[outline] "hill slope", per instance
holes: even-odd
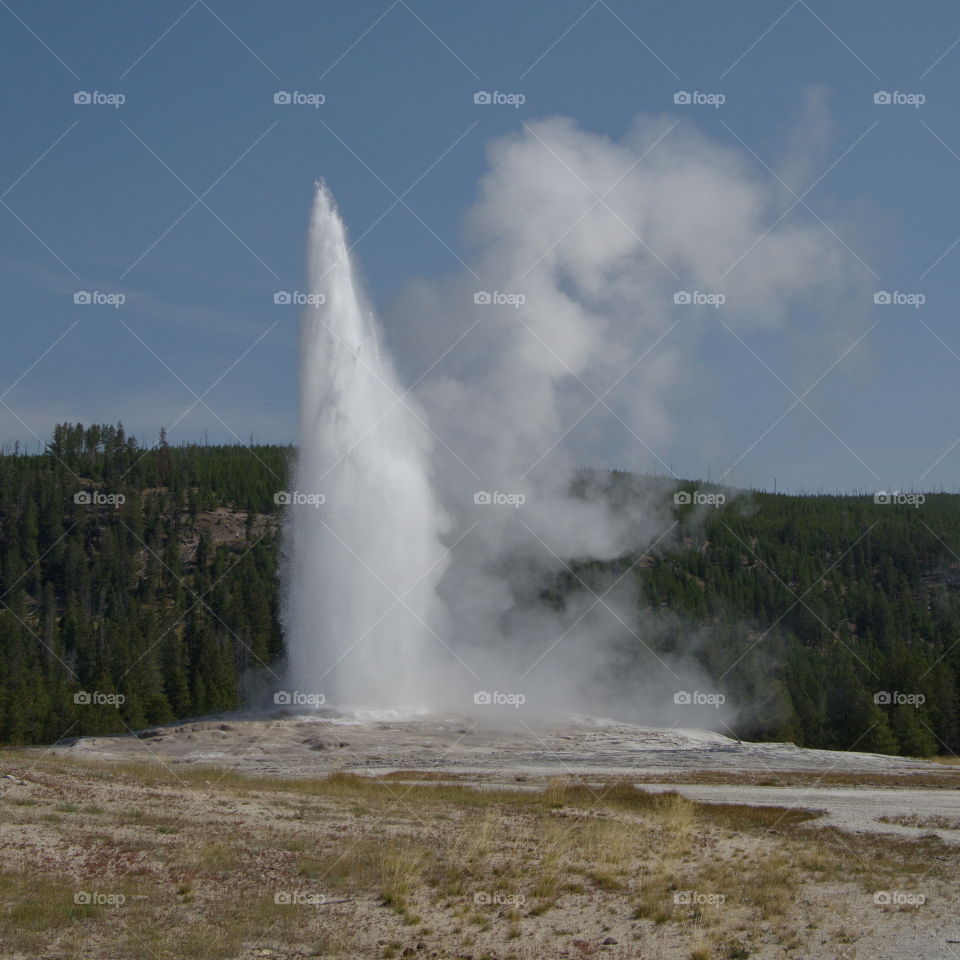
[[[278,576],[280,510],[273,495],[285,488],[290,449],[274,446],[142,446],[121,427],[63,424],[43,455],[0,454],[0,743],[48,742],[66,736],[118,732],[239,707],[251,676],[271,673],[283,657]],[[677,521],[676,537],[653,555],[577,564],[541,589],[545,602],[560,604],[583,583],[601,585],[624,572],[641,606],[656,613],[660,627],[650,644],[665,654],[695,648],[695,657],[733,701],[752,706],[741,714],[736,733],[746,738],[790,740],[804,746],[921,755],[959,750],[957,678],[960,668],[960,496],[928,495],[922,507],[874,503],[872,497],[741,494],[717,509],[672,503],[677,484],[620,473],[590,473],[584,484],[627,510],[641,485],[658,484]],[[623,684],[642,668],[644,651],[625,634]]]

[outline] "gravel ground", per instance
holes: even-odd
[[[785,870],[808,871],[796,894],[769,920],[729,921],[730,933],[748,943],[756,960],[858,960],[862,958],[960,960],[960,922],[957,918],[956,860],[948,845],[960,843],[960,771],[922,760],[800,749],[789,744],[752,744],[697,730],[659,730],[583,716],[552,724],[484,723],[468,717],[358,718],[329,716],[216,717],[141,732],[138,736],[89,738],[18,752],[0,776],[0,855],[6,868],[54,878],[70,890],[135,881],[150,903],[214,920],[230,896],[269,899],[273,886],[304,886],[288,837],[303,834],[302,849],[332,859],[347,845],[387,834],[451,850],[463,839],[455,817],[424,818],[418,807],[403,802],[405,776],[390,778],[389,806],[365,810],[350,798],[303,796],[312,813],[297,812],[296,795],[276,795],[271,780],[317,777],[339,770],[375,775],[409,771],[411,783],[446,781],[481,787],[505,785],[538,789],[557,777],[601,785],[610,779],[631,780],[650,792],[675,790],[696,801],[824,811],[792,833],[779,825],[752,833],[698,823],[689,853],[666,863],[679,874],[736,861],[737,868],[789,849]],[[395,941],[399,955],[434,957],[513,957],[526,960],[547,956],[689,960],[697,943],[697,919],[660,923],[634,916],[639,871],[623,890],[592,887],[564,894],[543,918],[525,913],[515,939],[503,910],[491,913],[491,926],[476,927],[472,947],[457,930],[463,923],[424,892],[415,903],[426,933],[415,933],[373,893],[359,893],[318,913],[316,931],[349,931],[353,945],[339,956],[381,958]],[[832,844],[842,848],[844,869],[878,856],[890,870],[873,885],[844,872],[817,876],[816,858]],[[522,805],[484,836],[492,850],[518,842],[524,858],[545,854],[522,829]],[[83,958],[119,956],[116,945],[129,928],[105,912],[101,923],[90,927]],[[281,943],[263,934],[229,956],[295,958],[312,955],[307,942]],[[212,843],[219,849],[240,845],[242,870],[229,871],[213,860],[191,868],[189,854]],[[912,908],[878,905],[873,897],[878,885],[895,893],[924,893],[926,904]],[[223,789],[212,766],[262,778],[265,785]],[[139,768],[110,766],[135,761],[163,765],[164,783],[140,782]],[[931,865],[929,877],[899,870],[903,856]],[[879,818],[936,818],[937,826],[884,821]],[[41,954],[5,952],[0,931],[0,954],[24,958]],[[50,943],[43,956],[69,956]],[[644,849],[662,857],[659,840]],[[192,905],[180,893],[190,881]],[[57,764],[58,758],[98,763]],[[187,781],[189,767],[204,768]]]

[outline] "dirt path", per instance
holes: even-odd
[[[655,792],[676,791],[693,800],[714,803],[732,803],[825,811],[823,815],[810,824],[818,826],[832,826],[852,832],[887,833],[913,838],[934,834],[947,843],[960,845],[960,791],[903,788],[893,789],[826,787],[779,787],[645,783],[643,788]],[[911,826],[895,822],[884,822],[879,818],[905,819],[916,818],[927,822],[920,826]],[[941,820],[952,825],[948,828],[935,825]]]

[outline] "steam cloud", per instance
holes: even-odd
[[[614,505],[596,478],[577,478],[581,466],[622,464],[667,470],[663,455],[678,430],[703,430],[703,443],[710,443],[710,427],[678,419],[706,370],[699,345],[718,315],[710,308],[674,303],[677,291],[724,295],[724,319],[741,335],[774,330],[826,348],[861,315],[865,298],[858,264],[821,223],[784,216],[791,195],[745,154],[665,118],[640,118],[620,143],[585,131],[568,119],[552,117],[489,145],[489,167],[467,220],[471,268],[436,280],[415,280],[389,305],[384,322],[415,391],[410,399],[431,430],[430,484],[439,502],[444,555],[435,589],[441,603],[421,668],[426,707],[469,710],[476,690],[523,694],[528,715],[587,711],[652,723],[671,715],[673,692],[713,689],[694,662],[694,638],[680,652],[659,650],[660,617],[638,606],[635,583],[626,569],[643,551],[670,543],[673,520],[665,487],[652,481],[639,485],[625,503]],[[581,587],[571,565],[631,556],[616,575]],[[684,712],[685,725],[715,725],[724,711]],[[543,589],[566,576],[566,602],[544,602]],[[822,103],[815,97],[808,111],[822,127]],[[500,493],[500,503],[474,502],[483,493]],[[802,157],[793,157],[791,170],[803,171]]]

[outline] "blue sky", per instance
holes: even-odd
[[[831,364],[794,371],[785,359],[791,348],[768,333],[749,342],[758,357],[720,330],[705,336],[700,350],[717,375],[710,406],[724,439],[719,454],[678,435],[663,455],[680,474],[715,476],[735,462],[737,484],[811,490],[960,487],[960,420],[955,415],[960,356],[954,279],[960,259],[958,200],[960,177],[960,6],[944,2],[682,2],[663,5],[557,0],[548,4],[422,0],[390,2],[99,2],[71,6],[50,0],[3,0],[0,4],[3,150],[0,154],[0,271],[5,313],[0,361],[0,441],[35,445],[57,421],[117,421],[149,442],[177,420],[170,439],[291,441],[296,431],[296,308],[273,305],[274,292],[303,287],[303,244],[314,179],[324,177],[338,199],[374,302],[384,309],[410,279],[443,277],[470,257],[462,225],[487,165],[486,144],[540,117],[567,115],[585,130],[619,140],[638,114],[668,115],[744,152],[761,180],[785,147],[812,88],[822,90],[831,130],[798,193],[805,199],[790,216],[851,225],[834,238],[873,290],[923,294],[924,305],[867,305],[857,346],[805,398],[816,415],[801,405],[777,421],[803,391]],[[723,106],[674,104],[677,90],[724,94]],[[474,104],[477,90],[523,94],[522,106]],[[124,295],[123,306],[73,303],[77,290]],[[324,95],[322,106],[273,103],[277,90]],[[923,105],[874,103],[876,91],[924,96]],[[73,102],[77,91],[124,97],[123,104]],[[419,357],[401,357],[401,369],[416,377]],[[388,337],[403,345],[405,331],[388,328]]]

